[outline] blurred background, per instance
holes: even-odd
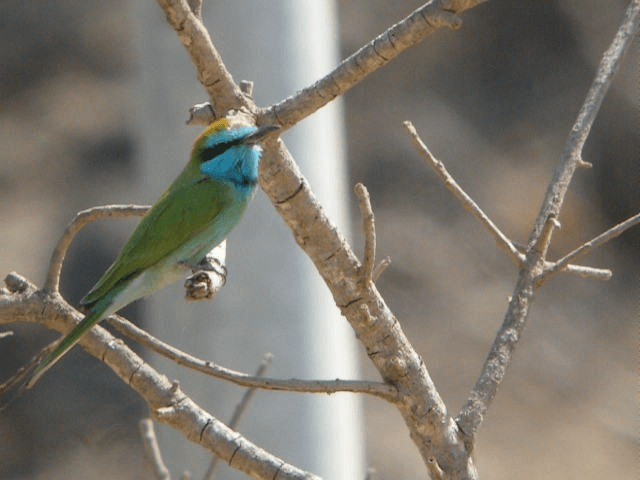
[[[435,178],[412,147],[401,121],[411,120],[434,154],[511,239],[525,243],[564,143],[602,55],[620,23],[627,1],[508,2],[503,0],[488,3],[463,15],[464,27],[456,32],[440,31],[361,83],[343,97],[350,185],[363,181],[370,190],[377,223],[379,257],[391,256],[393,262],[377,285],[425,362],[451,413],[459,410],[474,382],[502,318],[517,275],[512,264]],[[95,205],[151,201],[140,196],[140,145],[145,142],[136,83],[140,81],[140,43],[148,40],[137,28],[139,11],[121,0],[75,2],[64,0],[46,3],[9,1],[0,3],[0,65],[0,224],[1,228],[0,275],[15,270],[41,286],[51,249],[75,212]],[[562,275],[539,291],[524,338],[479,435],[476,459],[482,479],[624,478],[637,469],[639,264],[640,234],[637,228],[584,259],[585,264],[613,269],[613,280],[603,283]],[[0,479],[82,478],[98,471],[102,478],[145,478],[137,421],[146,407],[119,381],[82,352],[73,351],[82,383],[73,375],[58,374],[0,416]],[[583,155],[595,168],[576,172],[550,255],[556,257],[640,210],[640,42],[635,41],[603,105]],[[383,478],[424,478],[425,470],[399,413],[382,401],[364,397],[367,464]],[[136,222],[99,222],[77,237],[63,271],[62,293],[75,304],[112,260]],[[421,5],[421,1],[338,1],[341,49],[343,58]],[[0,353],[1,378],[6,378],[55,334],[17,324],[15,336],[2,341]],[[193,74],[192,100],[173,113],[175,124],[195,137],[197,129],[182,126],[188,106],[206,99]],[[352,200],[353,244],[358,252],[362,241],[356,204]],[[379,378],[360,349],[363,378]],[[237,40],[268,47],[245,31]],[[204,17],[216,17],[216,3],[204,4]],[[123,313],[137,319],[141,309],[137,303]]]

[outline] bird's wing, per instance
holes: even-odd
[[[169,255],[207,227],[222,210],[233,201],[232,186],[222,182],[214,182],[207,177],[200,177],[194,180],[170,187],[142,220],[113,263],[93,288],[81,301],[81,305],[89,308],[114,289]]]

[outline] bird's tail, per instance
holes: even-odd
[[[48,347],[43,350],[26,365],[8,380],[0,385],[0,414],[5,410],[28,389],[34,386],[36,382],[66,354],[81,338],[90,328],[106,316],[110,303],[95,305],[78,325],[68,334],[59,341],[57,345]]]
[[[75,326],[72,331],[67,334],[59,343],[52,352],[43,359],[36,367],[26,384],[27,389],[32,388],[39,379],[51,368],[80,340],[82,336],[104,317],[105,308],[94,307],[85,317],[82,321]]]

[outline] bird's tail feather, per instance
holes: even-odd
[[[73,328],[73,330],[66,335],[49,355],[44,358],[38,365],[29,379],[26,384],[27,389],[32,388],[39,379],[63,357],[81,338],[81,337],[104,317],[105,308],[94,308],[94,309],[88,312],[84,319]]]

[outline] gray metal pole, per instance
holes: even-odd
[[[357,356],[352,331],[341,317],[324,284],[262,192],[258,194],[244,219],[230,237],[227,248],[228,282],[214,302],[184,304],[181,285],[155,295],[145,304],[149,327],[157,336],[195,355],[242,371],[253,372],[266,351],[275,354],[269,376],[309,378],[358,378]],[[254,98],[263,105],[283,98],[326,73],[339,62],[337,22],[334,2],[280,0],[267,2],[220,1],[204,5],[205,23],[235,78],[255,81]],[[258,444],[297,465],[329,479],[364,479],[364,443],[359,399],[351,394],[319,395],[258,392],[238,430]],[[186,108],[204,99],[187,56],[155,4],[139,5],[141,79],[139,91],[142,105],[143,169],[149,202],[154,200],[187,160],[191,141],[200,131],[183,125]],[[285,135],[286,142],[327,211],[343,231],[348,231],[347,180],[342,133],[343,127],[340,103],[333,103]],[[179,368],[171,362],[153,359],[160,370],[180,380],[185,390],[220,419],[227,420],[244,390]],[[208,465],[208,455],[167,429],[159,429],[164,456],[175,474],[186,467],[198,478]]]

